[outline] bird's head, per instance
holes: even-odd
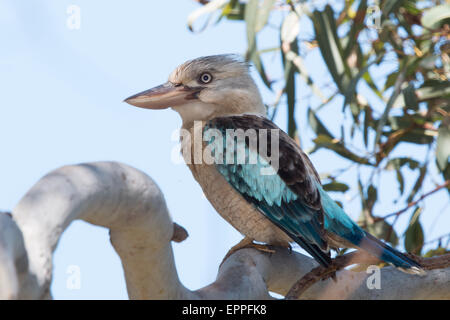
[[[207,120],[214,117],[228,115],[235,115],[247,113],[252,113],[265,115],[266,110],[256,85],[249,73],[249,65],[236,55],[216,55],[203,57],[188,61],[179,66],[171,73],[167,82],[161,85],[134,95],[124,101],[138,107],[152,109],[163,109],[171,107],[180,114],[185,124],[198,120]]]

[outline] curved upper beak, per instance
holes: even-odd
[[[186,100],[192,99],[192,89],[182,86],[176,86],[168,81],[167,83],[139,93],[129,97],[123,101],[130,104],[141,108],[154,109],[163,109],[184,104],[187,102]]]

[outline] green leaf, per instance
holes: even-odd
[[[300,22],[299,17],[297,13],[291,11],[286,17],[283,21],[280,34],[282,42],[291,43],[296,39],[299,33],[300,29]]]
[[[254,52],[248,52],[247,55],[246,59],[247,61],[251,61],[255,67],[263,82],[271,91],[272,89],[272,82],[268,79],[264,66],[262,62],[261,56],[257,50],[252,51]]]
[[[407,202],[410,203],[413,199],[422,186],[423,181],[425,177],[427,170],[427,166],[422,166],[419,171],[419,175],[415,183],[409,196],[408,197]]]
[[[384,17],[387,18],[391,12],[395,12],[402,4],[405,1],[401,0],[387,0],[385,1],[384,1],[382,6],[381,9]]]
[[[376,133],[375,141],[374,145],[377,146],[380,141],[382,130],[387,121],[389,114],[390,111],[396,99],[400,93],[401,87],[404,81],[404,72],[402,71],[397,78],[395,83],[394,90],[390,98],[389,99],[384,111],[381,117],[377,126]]]
[[[425,130],[426,129],[417,128],[419,129],[414,129],[409,132],[401,137],[400,141],[412,143],[417,144],[422,144],[427,145],[433,142],[434,140],[434,133],[436,132]]]
[[[437,61],[439,57],[440,56],[432,54],[434,55],[428,56],[426,57],[421,60],[418,67],[430,70],[434,69]]]
[[[435,249],[432,249],[426,252],[423,256],[427,258],[443,255],[449,253],[450,251],[443,247],[439,247]]]
[[[255,32],[258,32],[263,29],[267,22],[272,8],[275,2],[275,0],[264,0],[259,9],[258,8],[257,18],[255,26]]]
[[[361,215],[358,220],[358,224],[363,225],[365,230],[379,239],[385,240],[395,246],[397,245],[399,240],[397,235],[395,231],[390,224],[383,220],[378,221],[373,223],[367,223],[366,215],[362,214]]]
[[[363,136],[364,144],[367,149],[368,146],[368,130],[370,126],[370,122],[372,119],[372,109],[368,106],[365,107],[364,121]]]
[[[407,12],[415,16],[420,15],[421,13],[421,11],[418,7],[417,9],[416,2],[418,0],[408,0],[403,3],[403,7],[405,8]]]
[[[400,169],[396,169],[396,175],[399,186],[399,189],[400,195],[403,195],[404,191],[404,179]]]
[[[325,191],[326,191],[345,192],[349,190],[349,188],[346,184],[335,181],[325,184],[322,186]]]
[[[260,55],[257,50],[256,31],[256,27],[258,15],[258,10],[259,0],[250,0],[247,4],[245,8],[244,17],[246,24],[246,31],[247,37],[248,47],[246,55],[246,60],[253,62],[254,65],[265,85],[271,90],[271,83],[267,77]]]
[[[373,207],[378,198],[377,189],[372,185],[370,185],[367,190],[367,206],[370,212],[372,212]]]
[[[444,172],[450,165],[450,117],[443,118],[444,119],[439,127],[438,132],[437,142],[436,149],[436,162],[438,167],[441,172]]]
[[[381,57],[378,57],[378,58],[371,62],[365,65],[357,74],[357,75],[352,78],[347,89],[345,91],[344,95],[345,99],[344,100],[343,108],[344,110],[346,105],[353,102],[356,94],[356,88],[359,81],[363,76],[364,74],[368,73],[368,69],[374,64],[381,60]]]
[[[256,50],[256,27],[259,1],[257,0],[249,0],[246,6],[244,14],[244,18],[246,23],[246,28],[248,48],[249,52],[257,51]]]
[[[308,120],[309,124],[313,130],[316,134],[317,135],[324,135],[334,139],[333,135],[331,133],[325,126],[318,117],[314,111],[310,108],[308,108]]]
[[[400,129],[404,129],[408,128],[414,124],[413,120],[411,117],[399,116],[391,116],[387,118],[387,123],[392,130],[393,131],[399,130]]]
[[[316,139],[312,140],[317,144],[312,152],[314,152],[320,148],[324,147],[333,151],[341,156],[354,162],[366,165],[373,165],[367,158],[361,157],[356,154],[345,147],[343,143],[336,139],[334,139],[328,136],[322,135],[318,135]]]
[[[295,68],[292,61],[287,59],[284,51],[282,49],[282,58],[284,70],[285,84],[284,91],[287,97],[288,115],[288,134],[294,139],[296,134],[297,129],[295,117],[296,94],[295,87]],[[291,43],[291,48],[294,53],[298,53],[298,45],[296,41]]]
[[[420,254],[421,251],[424,244],[424,235],[422,227],[420,223],[419,219],[421,212],[421,208],[417,207],[412,216],[410,220],[409,225],[405,233],[405,240],[404,242],[405,248],[408,252],[416,254]]]
[[[355,46],[359,46],[358,45],[357,39],[360,31],[365,28],[364,22],[363,24],[367,11],[367,0],[361,0],[355,16],[352,21],[350,30],[348,34],[348,39],[346,47],[344,53],[344,57],[347,58],[350,54]]]
[[[395,169],[399,169],[405,165],[407,164],[411,170],[413,170],[419,167],[419,162],[411,158],[407,157],[397,157],[399,158],[394,158],[389,160],[386,165],[386,169],[389,170]]]
[[[299,55],[292,51],[290,51],[286,53],[286,59],[292,61],[292,62],[300,76],[311,89],[312,92],[317,96],[324,102],[327,100],[325,96],[321,91],[318,86],[314,83],[312,79],[309,75],[308,71],[305,65],[303,58]]]
[[[405,157],[400,157],[398,158],[394,158],[389,160],[386,165],[385,169],[388,170],[395,170],[397,179],[399,185],[399,189],[400,195],[403,195],[404,191],[404,178],[402,173],[401,170],[402,167],[407,164],[411,170],[418,168],[419,164],[419,162],[413,159]]]
[[[374,93],[379,97],[381,101],[385,101],[385,100],[382,93],[380,91],[374,82],[370,73],[369,72],[365,72],[367,73],[364,73],[363,78],[366,82],[368,86],[372,89],[373,93]],[[378,54],[379,57],[383,57],[385,55],[381,54]],[[378,60],[377,63],[378,65]]]
[[[435,130],[426,129],[424,126],[425,124],[432,125],[432,123],[423,118],[423,116],[419,114],[413,114],[415,115],[401,116],[389,117],[387,124],[389,125],[389,130],[382,131],[382,135],[391,138],[396,137],[391,142],[395,142],[394,146],[399,142],[408,142],[418,144],[428,144],[432,143],[437,135]]]
[[[323,57],[330,73],[341,93],[345,93],[350,81],[351,72],[343,56],[343,50],[337,32],[333,10],[328,4],[323,12],[317,10],[313,12],[313,16],[312,18],[314,26],[316,39]]]
[[[367,72],[368,66],[367,66],[361,70],[357,76],[353,77],[350,83],[348,88],[344,94],[344,101],[342,109],[344,111],[346,106],[351,103],[351,110],[353,115],[355,115],[354,109],[355,103],[353,103],[355,99],[356,95],[356,87],[358,82],[364,73]],[[359,107],[358,110],[355,111],[359,111]]]
[[[239,2],[236,0],[232,0],[223,8],[222,12],[222,16],[224,16],[228,19],[230,20],[234,20],[243,21],[244,19],[244,15],[246,4],[244,3]]]
[[[398,237],[396,233],[390,224],[383,220],[380,221],[368,226],[368,232],[376,236],[377,238],[382,239],[390,243],[395,247],[398,243]]]
[[[443,4],[431,8],[425,11],[421,19],[421,22],[424,27],[431,29],[436,29],[438,28],[445,23],[449,23],[450,17],[450,4]]]
[[[288,73],[286,81],[285,92],[287,97],[288,113],[288,135],[294,138],[296,134],[297,130],[296,122],[295,117],[295,107],[296,103],[295,102],[296,98],[295,83],[295,75],[292,70],[292,66],[289,66],[287,73]]]
[[[395,71],[388,75],[388,77],[386,79],[384,87],[384,90],[386,90],[394,85],[397,78],[399,74],[398,71]]]
[[[413,85],[411,84],[409,84],[406,88],[402,90],[403,95],[406,108],[407,107],[413,110],[418,110],[419,106],[417,97],[415,93],[415,89]]]
[[[416,89],[416,94],[419,101],[424,101],[437,98],[450,98],[450,82],[446,81],[428,80],[417,90]]]
[[[343,157],[362,164],[368,165],[372,165],[368,159],[359,156],[347,149],[343,143],[334,137],[317,116],[313,110],[309,108],[308,111],[308,118],[309,124],[313,130],[317,135],[316,139],[314,139],[315,145],[314,149],[310,152],[312,153],[323,147],[332,150]]]

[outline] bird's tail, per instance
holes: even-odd
[[[404,272],[411,274],[425,275],[426,273],[420,264],[406,256],[406,255],[402,253],[376,238],[369,233],[362,231],[366,234],[357,245],[359,247],[371,254],[392,265]]]
[[[420,265],[420,264],[376,238],[369,233],[360,228],[356,223],[347,216],[341,207],[336,204],[320,186],[319,190],[321,194],[322,205],[326,210],[325,221],[326,229],[330,232],[375,256],[388,263],[407,273],[423,275],[426,273]]]

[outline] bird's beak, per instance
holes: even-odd
[[[124,101],[134,106],[142,108],[153,109],[163,109],[184,104],[193,97],[193,93],[191,89],[181,85],[177,86],[169,82],[167,83],[139,93],[129,97],[126,99]]]

